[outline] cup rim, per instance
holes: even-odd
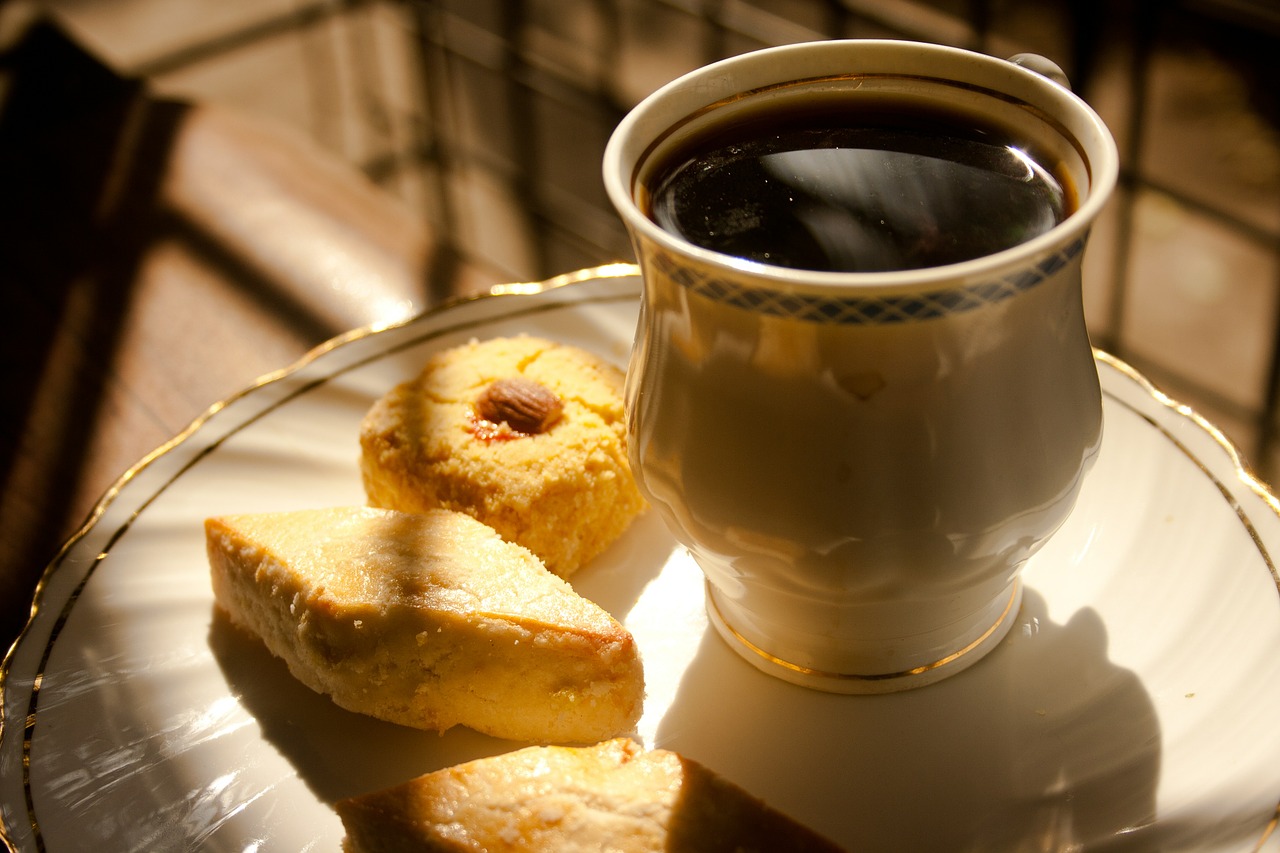
[[[926,291],[943,285],[992,279],[1005,270],[1083,239],[1110,197],[1118,179],[1119,157],[1114,138],[1096,111],[1074,92],[1030,69],[996,57],[946,45],[891,39],[835,39],[787,44],[739,54],[693,70],[665,84],[640,101],[615,128],[606,146],[602,164],[606,194],[635,237],[642,237],[671,252],[708,265],[735,270],[750,276],[755,283],[795,290]],[[1071,141],[1083,155],[1090,182],[1076,210],[1051,230],[1022,243],[982,257],[945,265],[904,270],[865,272],[832,272],[778,267],[706,249],[663,230],[640,209],[631,189],[646,150],[678,121],[657,122],[655,116],[673,102],[687,104],[680,117],[737,94],[812,76],[831,78],[863,73],[861,68],[842,67],[836,60],[852,58],[869,73],[930,77],[950,82],[946,72],[920,73],[932,58],[945,57],[949,72],[999,79],[1001,88],[967,78],[959,83],[996,91],[1043,111],[1065,127],[1064,116],[1076,119]],[[771,70],[777,67],[826,68],[822,74],[781,73]],[[745,69],[742,84],[726,85]],[[646,125],[659,125],[657,132],[648,132]]]

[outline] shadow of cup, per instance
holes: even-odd
[[[709,763],[732,780],[851,849],[864,851],[1033,850],[1090,849],[1153,821],[1162,739],[1152,700],[1134,674],[1108,660],[1106,628],[1093,609],[1080,609],[1063,625],[1048,620],[1043,597],[1028,588],[1012,632],[988,657],[957,678],[921,690],[878,696],[821,696],[775,679],[766,684],[709,629],[685,673],[680,689],[658,729],[655,744]]]

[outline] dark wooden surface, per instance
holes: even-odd
[[[460,268],[421,223],[348,167],[281,128],[215,108],[157,100],[141,82],[122,79],[49,26],[36,24],[0,54],[0,304],[7,326],[0,340],[3,416],[0,420],[0,649],[7,649],[25,623],[40,576],[117,478],[210,407],[343,331],[385,318],[389,309],[415,311],[451,295],[480,292],[492,284],[481,271]]]

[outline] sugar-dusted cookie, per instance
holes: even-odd
[[[414,515],[364,506],[222,517],[206,520],[206,539],[216,603],[237,623],[260,637],[300,681],[347,709],[408,726],[442,731],[459,724],[499,737],[543,743],[593,742],[631,730],[640,715],[644,692],[642,665],[632,636],[604,610],[578,595],[566,582],[547,571],[528,550],[501,539],[493,530],[464,514],[443,510]]]

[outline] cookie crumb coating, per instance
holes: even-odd
[[[494,531],[466,515],[440,510],[415,515],[368,507],[338,507],[210,518],[204,523],[214,600],[233,622],[261,639],[299,681],[349,710],[406,726],[443,732],[459,724],[500,738],[547,743],[588,742],[630,731],[642,712],[645,679],[639,653],[629,632],[601,608],[574,592],[567,582],[549,573],[528,550],[500,538]]]
[[[588,747],[530,747],[449,767],[385,789],[335,802],[346,831],[344,853],[377,853],[385,851],[509,851],[513,853],[600,853],[775,853],[840,853],[840,846],[770,806],[703,765],[669,750],[646,751],[628,739],[610,739]]]
[[[567,578],[617,540],[645,506],[631,474],[626,452],[622,370],[582,349],[531,336],[474,341],[433,355],[417,377],[394,388],[368,411],[360,430],[362,480],[370,505],[408,512],[445,508],[469,514],[536,554],[552,572]],[[564,409],[543,432],[531,434],[485,420],[476,406],[493,383],[515,378],[528,380],[546,388],[560,399]]]

